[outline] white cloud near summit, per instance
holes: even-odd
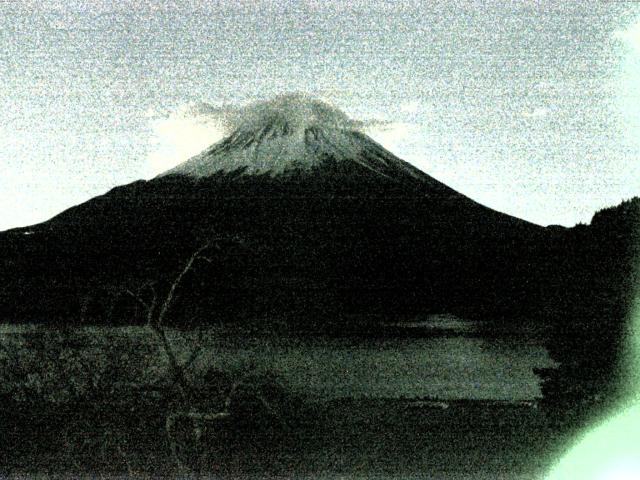
[[[196,155],[211,145],[221,140],[241,125],[254,124],[258,125],[265,120],[265,116],[277,112],[297,122],[319,121],[333,125],[339,128],[350,128],[364,132],[392,152],[415,132],[415,125],[405,122],[395,122],[379,118],[359,119],[351,119],[342,111],[325,102],[300,94],[281,95],[272,100],[256,102],[239,107],[227,105],[216,105],[204,102],[192,102],[182,105],[171,111],[162,113],[150,109],[146,114],[152,134],[147,157],[150,175],[154,176],[170,169]]]
[[[407,101],[402,103],[400,107],[401,111],[405,113],[414,114],[418,112],[421,108],[421,103],[417,100],[410,100],[412,101]]]
[[[623,29],[618,30],[614,32],[614,37],[620,40],[625,44],[634,49],[640,54],[640,18],[636,22],[631,24],[627,27]]]
[[[417,129],[417,125],[406,122],[375,122],[364,126],[363,131],[369,136],[389,150],[393,152],[397,151],[399,147],[410,139]]]
[[[160,114],[152,110],[147,112],[147,116],[150,120],[150,126],[152,133],[151,144],[149,148],[148,159],[149,168],[152,175],[160,174],[199,153],[210,145],[219,141],[230,132],[230,123],[228,117],[228,109],[201,102],[186,104],[169,113]]]

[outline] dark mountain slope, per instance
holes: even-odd
[[[69,297],[82,285],[128,285],[150,277],[170,277],[197,246],[211,237],[243,239],[244,248],[232,244],[222,253],[212,290],[240,308],[279,314],[293,308],[300,313],[321,309],[332,315],[341,311],[396,314],[447,310],[492,311],[513,314],[510,297],[525,295],[518,277],[526,275],[527,250],[535,247],[539,229],[451,195],[409,195],[388,185],[372,196],[370,189],[355,189],[340,195],[308,195],[318,185],[277,183],[267,178],[235,180],[220,178],[197,181],[182,177],[166,177],[153,182],[133,184],[96,199],[30,230],[5,233],[12,271],[27,281],[58,287]],[[44,291],[29,284],[19,286],[10,298],[23,297],[27,309],[37,309],[38,302],[28,301],[33,291]],[[66,310],[75,302],[63,301],[61,315],[73,314]],[[39,315],[47,317],[48,305]]]

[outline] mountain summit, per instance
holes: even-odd
[[[241,171],[246,174],[266,174],[272,176],[291,176],[310,174],[317,175],[329,163],[341,169],[371,176],[379,176],[397,180],[428,181],[433,180],[416,168],[392,154],[360,131],[361,123],[351,120],[342,112],[321,101],[298,95],[280,96],[272,101],[257,103],[242,110],[236,128],[228,137],[213,145],[194,157],[161,175],[165,176],[174,174],[200,178],[222,173]]]

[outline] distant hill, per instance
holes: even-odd
[[[633,340],[630,335],[640,284],[640,198],[636,197],[621,204],[596,213],[589,225],[579,225],[557,236],[554,242],[556,267],[538,281],[546,289],[545,300],[540,306],[540,311],[553,326],[547,346],[552,357],[561,364],[559,369],[540,372],[544,380],[542,391],[550,402],[558,402],[571,409],[577,409],[588,415],[591,407],[601,409],[606,402],[614,401],[628,392],[629,372],[626,363]]]

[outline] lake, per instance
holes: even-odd
[[[535,399],[541,392],[532,368],[554,366],[542,345],[524,337],[484,338],[463,320],[438,318],[425,325],[411,324],[411,335],[352,337],[277,335],[264,332],[248,335],[218,327],[196,332],[168,331],[169,339],[181,363],[192,357],[194,344],[202,346],[201,352],[187,373],[188,381],[196,386],[210,371],[230,373],[233,379],[249,373],[274,373],[289,390],[317,403],[287,403],[283,436],[266,428],[246,437],[234,423],[218,440],[215,429],[210,431],[204,451],[193,463],[223,468],[247,478],[265,478],[268,469],[292,478],[478,478],[533,479],[547,468],[556,433],[549,429],[543,409],[533,409],[518,401]],[[168,407],[146,390],[144,386],[160,386],[166,393],[172,380],[166,356],[155,334],[146,327],[86,327],[60,330],[30,326],[0,325],[0,393],[9,393],[10,407],[2,413],[6,437],[0,440],[0,471],[29,473],[75,472],[80,464],[89,472],[123,473],[132,468],[155,475],[176,471],[176,460],[167,452],[165,424]],[[454,399],[503,400],[507,402],[453,402]],[[215,400],[204,408],[222,408],[222,404]],[[95,400],[74,405],[78,396]],[[228,446],[227,457],[219,456],[220,446]],[[91,384],[106,396],[92,396]],[[422,396],[440,399],[418,401]],[[254,477],[244,471],[258,472]]]
[[[487,339],[468,337],[439,337],[432,338],[391,338],[375,341],[368,339],[359,341],[331,338],[298,339],[292,338],[246,340],[243,346],[228,345],[223,341],[215,342],[215,348],[207,349],[201,362],[211,365],[216,364],[237,367],[244,365],[258,365],[275,373],[285,379],[291,388],[320,399],[333,399],[343,397],[376,397],[393,398],[432,397],[444,399],[489,399],[514,401],[532,399],[540,396],[539,382],[532,369],[538,367],[550,367],[554,365],[543,347],[522,341]]]
[[[184,360],[190,357],[195,344],[203,345],[202,351],[193,365],[193,373],[213,369],[240,373],[252,371],[276,374],[292,391],[322,401],[346,397],[363,398],[408,398],[431,397],[443,399],[468,399],[517,401],[534,399],[540,396],[539,382],[532,369],[555,366],[543,346],[535,341],[524,336],[511,336],[503,338],[485,338],[468,333],[474,329],[471,323],[455,317],[438,316],[406,327],[410,329],[425,328],[427,335],[399,335],[382,338],[359,338],[318,336],[270,335],[261,334],[240,336],[210,328],[199,338],[195,332],[168,331],[179,357]],[[137,366],[144,364],[142,378],[150,383],[167,372],[166,360],[153,334],[145,327],[83,327],[74,330],[86,345],[83,356],[99,358],[107,348],[111,350],[120,348],[128,353],[125,361]],[[23,336],[27,332],[37,331],[37,327],[2,325],[0,329],[0,341],[5,345],[12,343],[24,350]],[[438,335],[428,336],[430,328],[437,328]]]

